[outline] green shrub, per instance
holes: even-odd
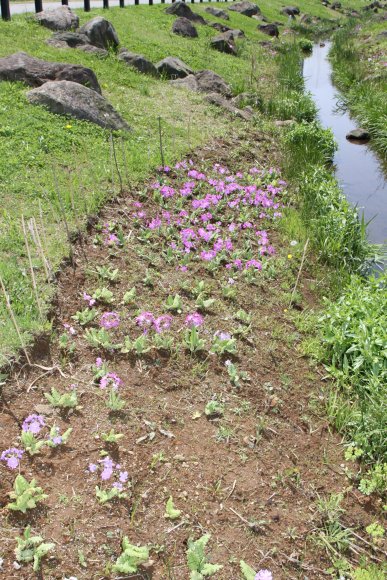
[[[312,52],[313,48],[313,42],[310,40],[306,38],[300,38],[298,41],[298,45],[302,51],[307,53]]]
[[[362,450],[364,458],[387,462],[387,273],[380,277],[365,280],[357,276],[353,276],[349,285],[342,297],[335,301],[327,304],[326,313],[320,318],[321,332],[321,339],[324,349],[324,360],[331,375],[336,379],[340,394],[335,404],[330,406],[330,414],[339,429],[347,435],[354,445]]]
[[[284,139],[286,144],[290,147],[292,153],[292,157],[297,157],[297,164],[304,167],[306,163],[320,164],[323,162],[329,162],[333,160],[334,154],[337,149],[337,145],[334,139],[333,133],[331,129],[323,129],[317,121],[313,121],[309,123],[304,122],[297,124],[287,132]]]

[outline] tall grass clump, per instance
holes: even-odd
[[[323,129],[316,120],[309,123],[305,122],[298,123],[285,134],[284,141],[286,145],[292,150],[292,156],[297,158],[297,165],[305,167],[308,163],[313,165],[332,162],[337,146],[331,129]]]
[[[308,94],[304,94],[304,82],[302,74],[302,59],[299,45],[294,43],[282,47],[276,59],[278,67],[278,85],[274,87],[274,91],[271,97],[267,99],[262,99],[262,110],[270,116],[280,120],[294,119],[298,122],[305,121],[311,121],[315,118],[317,111],[315,104]]]
[[[359,41],[354,23],[350,22],[344,27],[334,34],[330,57],[333,68],[333,76],[335,83],[342,92],[341,99],[342,103],[370,133],[375,149],[383,155],[387,155],[387,76],[382,62],[379,63],[380,54],[375,54],[366,58],[362,45]]]
[[[364,279],[358,276],[353,276],[343,295],[338,300],[327,302],[325,311],[320,320],[320,335],[327,369],[336,382],[336,388],[332,391],[328,401],[328,413],[333,423],[347,438],[351,445],[359,449],[364,459],[369,462],[387,462],[387,279],[387,273],[377,278]]]

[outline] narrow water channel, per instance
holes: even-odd
[[[351,118],[347,112],[337,111],[338,92],[332,83],[332,69],[328,57],[330,43],[326,41],[325,46],[315,45],[312,54],[304,60],[304,66],[303,71],[306,89],[311,93],[319,110],[319,118],[324,127],[332,128],[338,147],[334,160],[337,178],[347,199],[353,204],[358,206],[360,215],[364,211],[365,221],[372,220],[368,227],[368,237],[371,242],[383,244],[387,242],[387,177],[383,170],[382,162],[369,146],[356,144],[347,140],[346,135],[349,131],[358,127],[356,120]]]

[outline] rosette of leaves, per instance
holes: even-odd
[[[164,516],[165,518],[173,520],[178,519],[181,515],[181,510],[176,509],[174,505],[172,496],[170,496],[166,504],[166,510]]]
[[[147,547],[140,547],[130,544],[127,536],[125,536],[122,541],[122,554],[118,558],[116,562],[113,566],[113,571],[126,574],[136,573],[138,570],[138,566],[148,561],[149,557],[149,551]]]
[[[205,548],[210,538],[210,534],[207,534],[195,541],[191,539],[188,540],[187,558],[187,562],[190,573],[190,580],[201,580],[204,578],[212,576],[223,567],[220,565],[208,563],[208,558],[205,552]]]
[[[31,528],[29,525],[25,530],[22,537],[16,538],[17,544],[15,551],[16,560],[21,563],[26,563],[33,562],[33,571],[37,572],[40,568],[41,560],[47,555],[49,551],[53,550],[56,546],[52,543],[44,543],[42,536],[31,536]]]
[[[26,514],[27,510],[35,508],[37,504],[47,498],[48,496],[44,493],[42,488],[36,485],[36,480],[32,479],[30,483],[20,474],[15,478],[14,485],[14,490],[9,493],[11,499],[16,500],[12,503],[7,504],[7,508],[14,511],[20,511]]]
[[[78,407],[78,401],[77,394],[75,389],[70,391],[66,393],[61,393],[54,387],[51,388],[51,393],[43,393],[48,402],[55,408],[68,409],[73,409]]]

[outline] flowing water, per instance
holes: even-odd
[[[332,129],[338,146],[334,161],[337,178],[347,199],[353,204],[358,206],[360,215],[363,211],[366,222],[372,219],[367,228],[369,240],[374,243],[387,243],[387,176],[381,160],[368,145],[356,144],[347,140],[346,135],[349,131],[358,127],[356,120],[351,118],[348,112],[337,110],[338,92],[331,80],[332,70],[328,57],[330,43],[326,41],[325,46],[315,45],[312,54],[304,60],[304,66],[303,71],[306,89],[311,93],[319,110],[319,118],[323,126]]]

